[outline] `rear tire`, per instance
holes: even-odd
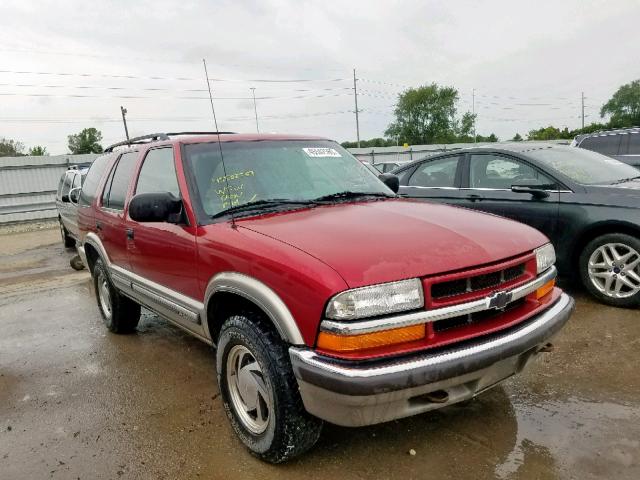
[[[59,220],[59,223],[62,240],[63,244],[65,248],[72,248],[76,246],[76,240],[71,237],[66,229],[63,224],[61,220]]]
[[[99,309],[104,321],[105,325],[110,332],[121,334],[134,332],[138,324],[141,312],[141,308],[139,304],[121,294],[113,285],[107,271],[102,259],[98,258],[94,264],[93,273],[93,278],[96,297]]]
[[[587,290],[596,298],[602,302],[612,306],[629,308],[640,305],[640,239],[626,234],[614,233],[600,236],[588,243],[583,250],[579,259],[579,269],[582,281]]]
[[[301,454],[313,447],[320,435],[323,423],[320,419],[312,416],[305,410],[298,389],[297,381],[292,370],[286,345],[275,332],[264,325],[262,316],[253,312],[243,312],[227,319],[222,326],[218,341],[217,358],[218,382],[225,410],[235,432],[252,454],[265,461],[272,463],[284,462]]]

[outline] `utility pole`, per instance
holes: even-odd
[[[472,105],[473,125],[473,130],[474,142],[475,144],[477,142],[476,129],[475,104],[475,89],[476,88],[472,89]]]
[[[127,142],[129,142],[129,136],[127,124],[126,119],[127,109],[122,106],[121,107],[121,113],[123,121],[125,131]]]
[[[582,129],[584,129],[585,125],[585,106],[584,102],[585,98],[584,96],[584,92],[582,92],[581,95],[581,103],[582,115],[581,113],[582,121]]]
[[[251,92],[252,90],[253,97],[254,109],[256,125],[256,130],[258,134],[259,132],[258,117],[257,110],[255,92],[256,87],[250,87]]]
[[[359,120],[358,100],[357,95],[357,85],[356,70],[354,67],[353,72],[353,77],[355,108],[356,129],[357,137],[357,145],[359,149],[360,147],[360,143]]]

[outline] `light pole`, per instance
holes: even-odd
[[[254,110],[256,125],[256,129],[257,133],[259,133],[259,129],[258,118],[256,101],[255,92],[256,87],[250,87],[250,89],[252,92],[253,98]]]
[[[122,106],[121,107],[121,113],[123,121],[125,131],[127,142],[129,142],[129,136],[127,124],[126,119],[127,109]]]
[[[360,149],[360,141],[359,118],[359,113],[357,97],[357,85],[356,70],[354,67],[353,72],[353,84],[355,107],[356,130],[357,136],[357,145]]]

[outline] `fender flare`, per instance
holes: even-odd
[[[83,249],[85,244],[89,244],[96,249],[100,258],[104,261],[106,266],[109,267],[111,263],[110,259],[99,237],[93,232],[86,233],[86,235],[82,244]]]
[[[205,294],[205,311],[208,311],[209,303],[215,293],[224,292],[234,293],[256,304],[269,318],[274,325],[283,340],[292,345],[305,345],[304,340],[295,320],[285,303],[275,291],[259,280],[247,275],[237,272],[221,272],[212,277],[207,286]]]

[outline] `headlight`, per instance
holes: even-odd
[[[534,251],[536,255],[537,269],[537,273],[539,274],[543,272],[552,266],[556,262],[556,257],[554,248],[552,244],[549,243],[538,248]]]
[[[348,320],[382,315],[402,311],[420,308],[424,305],[424,300],[422,287],[420,279],[410,279],[401,281],[353,289],[340,293],[331,299],[326,310],[326,316],[331,319]]]

